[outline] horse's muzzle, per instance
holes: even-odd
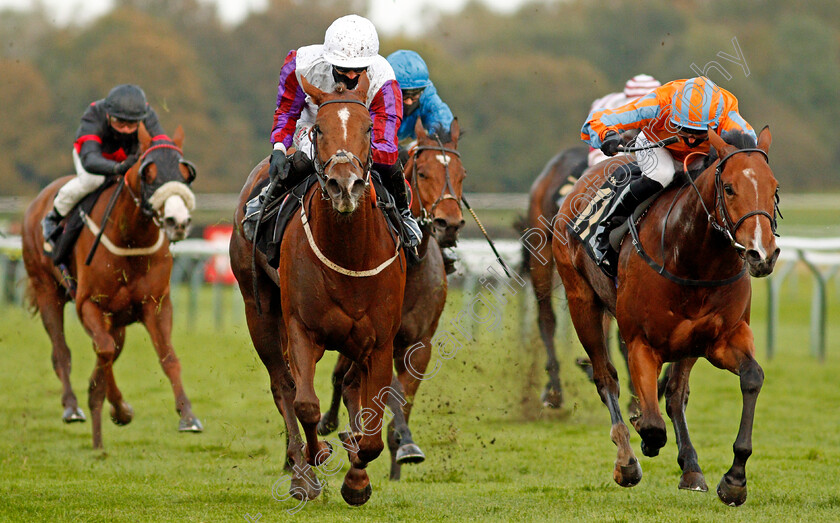
[[[333,208],[338,212],[344,214],[349,214],[355,211],[358,205],[359,200],[363,196],[366,185],[363,179],[353,173],[340,178],[330,177],[325,184],[327,193],[332,203]]]
[[[191,217],[189,209],[182,198],[178,195],[173,195],[167,199],[164,205],[161,222],[161,225],[165,233],[171,242],[181,241],[187,237],[190,231],[191,225]]]
[[[750,275],[754,277],[764,277],[770,275],[773,271],[776,262],[780,253],[780,249],[776,247],[771,256],[763,257],[760,252],[754,249],[747,249],[744,256],[748,264]]]
[[[440,246],[444,248],[456,246],[460,230],[464,227],[465,223],[462,217],[460,220],[450,217],[436,217],[433,221],[434,232],[435,238]]]

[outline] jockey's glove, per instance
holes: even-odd
[[[281,181],[285,178],[288,172],[286,168],[287,159],[285,150],[281,148],[277,148],[272,151],[270,162],[269,174],[269,178],[273,180],[279,177]]]
[[[608,131],[605,136],[599,149],[607,156],[615,156],[618,152],[618,148],[621,143],[621,138],[619,134],[614,131]]]
[[[137,162],[139,158],[139,154],[131,154],[126,159],[121,162],[113,164],[112,171],[113,175],[118,175],[122,176]]]

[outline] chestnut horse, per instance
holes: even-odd
[[[678,462],[682,470],[680,489],[708,490],[688,434],[684,412],[689,393],[688,375],[697,358],[704,357],[716,366],[739,375],[743,401],[740,426],[734,446],[734,462],[717,487],[718,497],[728,505],[741,505],[747,496],[745,466],[752,451],[751,440],[755,403],[763,381],[763,371],[754,358],[755,349],[750,324],[751,283],[746,271],[756,278],[770,275],[779,253],[774,234],[778,184],[769,166],[767,154],[772,139],[767,127],[758,136],[757,147],[750,136],[736,132],[723,139],[710,130],[711,164],[697,178],[695,184],[665,190],[648,210],[631,242],[623,242],[620,253],[617,282],[605,276],[567,229],[554,231],[553,254],[567,293],[572,320],[581,342],[592,361],[596,388],[609,411],[612,425],[609,437],[619,447],[613,477],[620,486],[631,487],[641,480],[642,470],[629,444],[629,432],[623,421],[618,401],[619,389],[605,343],[606,313],[614,315],[628,347],[630,372],[641,403],[641,415],[631,420],[642,439],[642,453],[655,457],[666,442],[665,423],[659,411],[656,381],[664,361],[676,362],[666,389],[666,409],[672,420],[679,449]],[[570,195],[584,194],[588,185],[601,187],[609,161],[586,173]],[[559,212],[572,216],[571,198],[567,198]]]
[[[412,213],[419,217],[424,239],[418,247],[419,263],[408,267],[401,325],[394,342],[394,364],[397,375],[391,382],[396,394],[389,395],[388,406],[395,415],[388,428],[388,443],[391,456],[390,480],[400,480],[401,464],[422,462],[426,457],[413,440],[408,424],[415,396],[431,357],[431,342],[446,302],[447,284],[440,248],[456,246],[460,229],[464,226],[461,204],[463,183],[466,173],[457,150],[460,131],[457,119],[453,120],[446,142],[428,135],[419,119],[415,127],[417,142],[409,151],[409,158],[404,169],[406,177],[412,189]],[[351,362],[342,355],[337,362],[332,376],[333,394],[329,410],[323,414],[318,426],[319,435],[327,435],[338,427],[338,414],[341,389],[345,374]]]
[[[300,499],[314,499],[322,490],[311,466],[323,464],[331,455],[330,445],[317,439],[316,427],[320,418],[319,402],[314,389],[314,368],[326,349],[338,351],[353,362],[344,381],[344,398],[350,417],[349,432],[341,434],[351,465],[340,491],[347,504],[360,505],[368,500],[372,491],[365,467],[385,448],[381,436],[384,402],[389,393],[394,338],[399,327],[405,284],[405,259],[397,236],[392,234],[365,181],[371,165],[371,117],[365,103],[369,82],[366,74],[361,74],[357,90],[349,91],[340,83],[334,93],[323,92],[302,79],[302,88],[319,108],[312,132],[316,170],[320,185],[314,185],[303,198],[300,213],[288,223],[280,250],[279,270],[272,270],[258,252],[256,274],[251,275],[252,247],[238,226],[230,245],[231,263],[245,301],[247,320],[253,343],[269,374],[275,402],[284,418],[287,431],[287,465],[294,469],[290,494]],[[234,223],[241,223],[244,205],[255,184],[267,177],[267,164],[264,160],[251,173],[240,195]],[[305,447],[297,426],[299,419],[306,439]],[[256,296],[252,285],[256,284],[259,290]]]
[[[114,378],[113,366],[124,346],[126,326],[139,321],[146,326],[164,372],[171,382],[180,419],[179,431],[201,432],[202,424],[192,413],[190,401],[183,389],[180,375],[181,367],[171,342],[172,306],[170,299],[170,276],[173,262],[168,244],[184,239],[188,232],[195,198],[189,186],[195,176],[194,166],[182,159],[183,130],[179,125],[171,141],[165,137],[154,142],[141,124],[139,132],[141,158],[125,175],[122,190],[117,193],[110,216],[103,226],[103,220],[109,200],[121,186],[112,186],[105,190],[86,219],[87,227],[79,236],[69,261],[69,271],[76,284],[75,302],[77,314],[92,340],[97,359],[90,381],[89,406],[91,410],[94,448],[102,448],[101,413],[104,397],[111,403],[111,417],[116,425],[126,425],[133,419],[133,410],[124,400]],[[51,207],[57,190],[73,177],[67,176],[57,180],[44,189],[26,210],[23,227],[23,258],[28,277],[28,300],[40,316],[53,345],[53,366],[63,386],[62,402],[65,422],[85,420],[70,383],[71,355],[64,336],[63,310],[70,297],[62,276],[44,250],[41,220]],[[100,227],[102,231],[101,242],[87,266],[86,262]]]

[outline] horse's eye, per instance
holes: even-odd
[[[731,196],[735,194],[735,193],[731,185],[730,184],[726,184],[725,186],[724,184],[724,190],[727,195]]]
[[[418,177],[422,179],[426,179],[427,177],[426,173],[421,171],[418,171]]]

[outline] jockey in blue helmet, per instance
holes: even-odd
[[[393,69],[403,95],[403,120],[398,132],[398,138],[401,144],[416,139],[415,130],[416,120],[420,118],[425,129],[431,134],[438,133],[441,137],[449,132],[450,126],[454,118],[450,108],[445,104],[437,93],[434,85],[430,79],[427,65],[418,53],[408,50],[399,50],[387,56],[387,60]]]

